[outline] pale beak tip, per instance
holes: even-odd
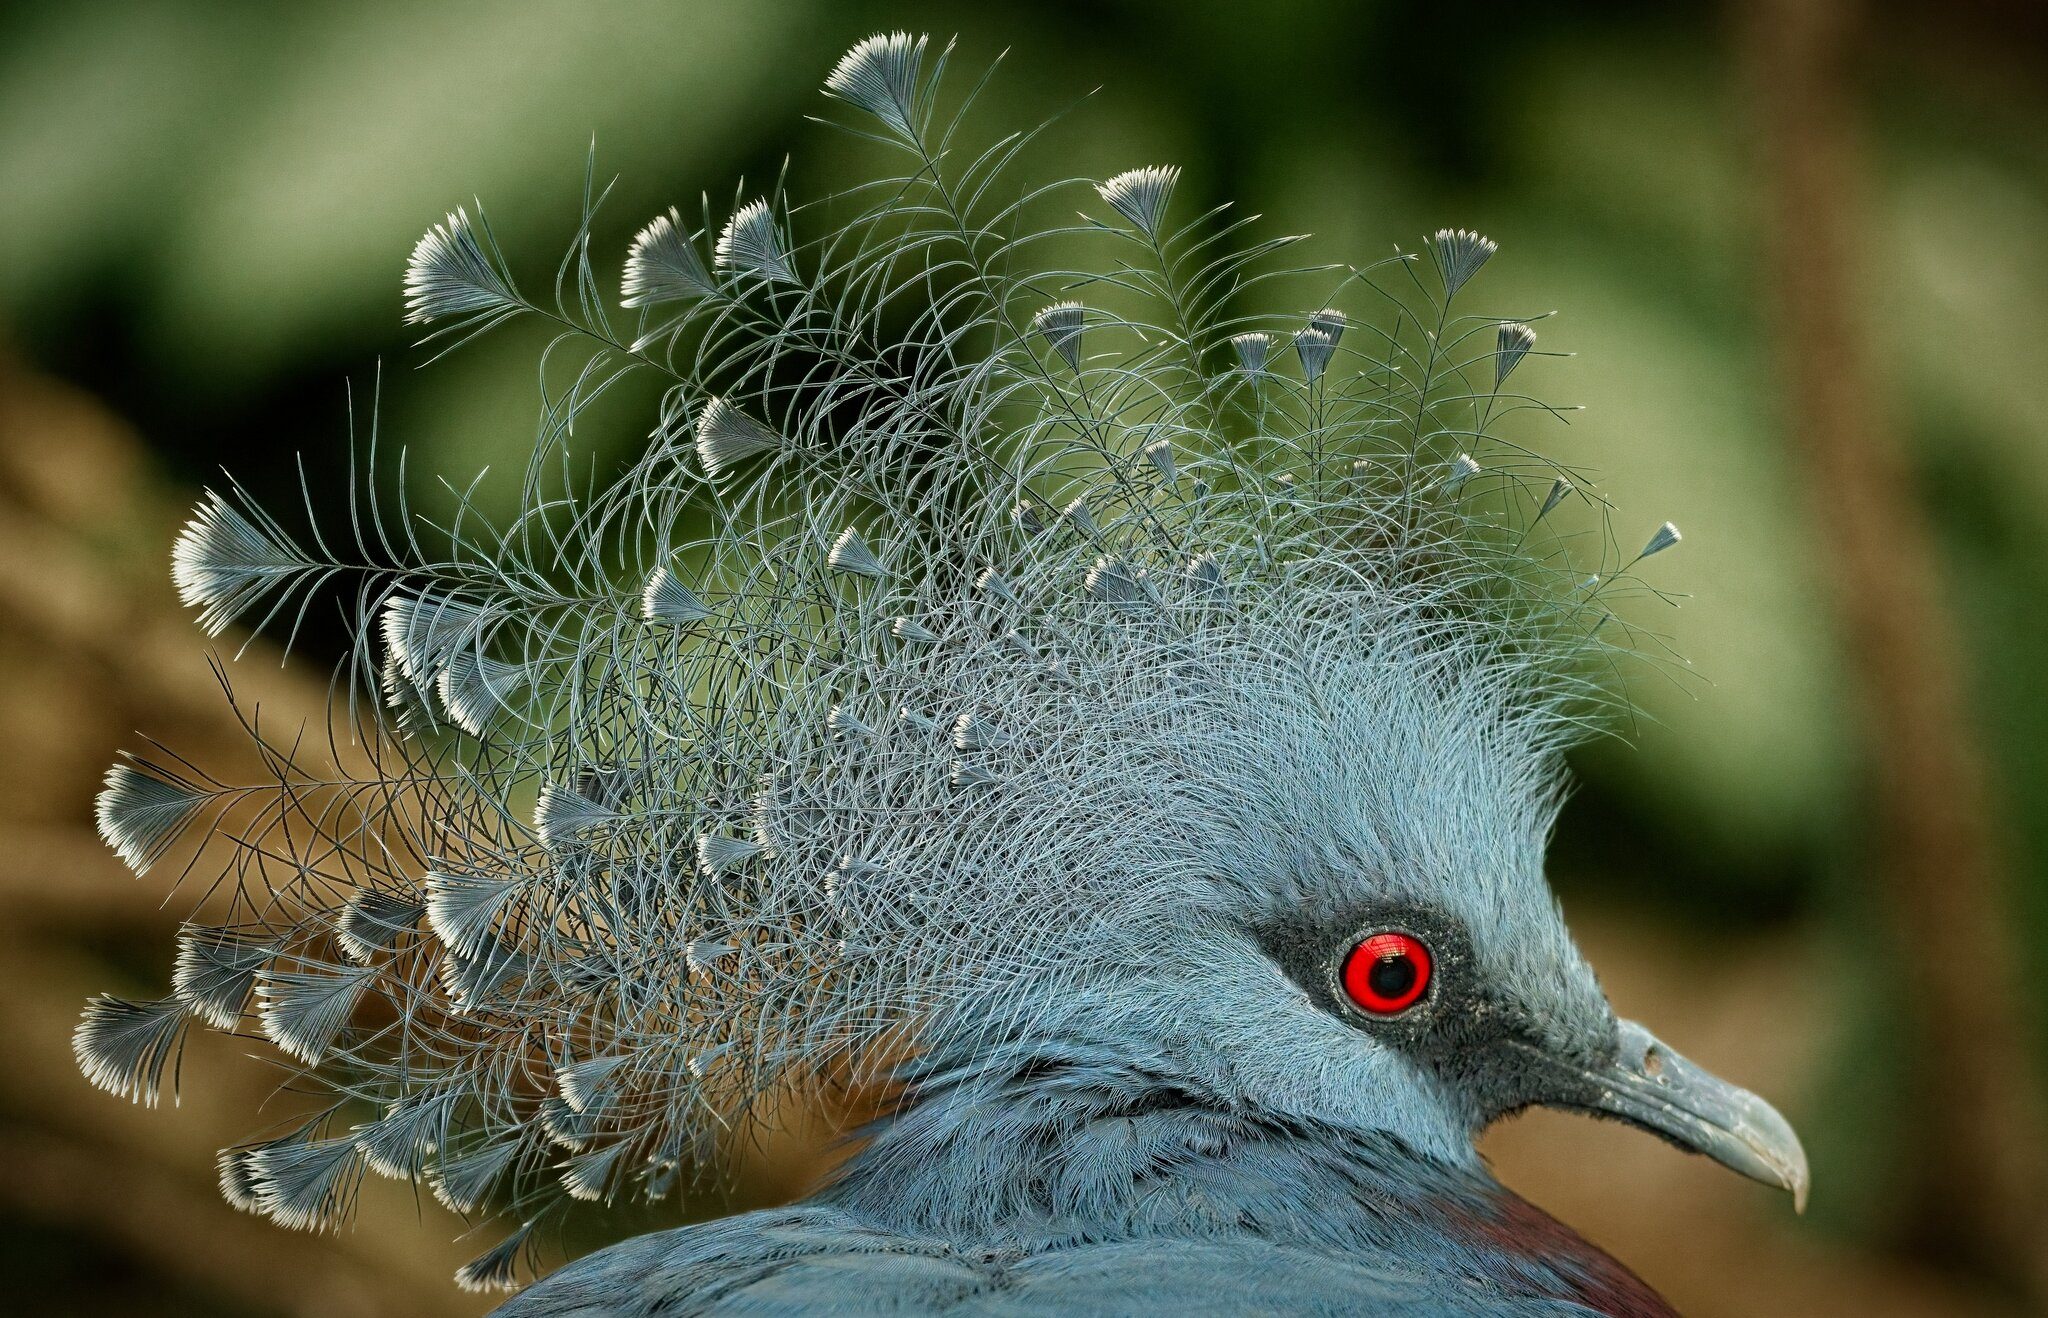
[[[1807,1205],[1811,1184],[1811,1173],[1806,1154],[1792,1127],[1773,1109],[1759,1099],[1756,1103],[1766,1117],[1764,1138],[1755,1144],[1756,1152],[1775,1168],[1781,1179],[1781,1185],[1792,1193],[1795,1215],[1803,1215]]]
[[[1589,1077],[1601,1083],[1601,1095],[1589,1105],[1622,1116],[1752,1179],[1792,1194],[1795,1213],[1804,1214],[1811,1180],[1808,1158],[1794,1129],[1776,1109],[1760,1097],[1716,1077],[1670,1049],[1635,1021],[1620,1022],[1620,1056],[1606,1069]]]
[[[1809,1198],[1811,1174],[1806,1154],[1792,1127],[1768,1104],[1752,1095],[1744,1095],[1747,1120],[1738,1124],[1738,1139],[1755,1162],[1746,1167],[1739,1165],[1740,1160],[1727,1164],[1755,1178],[1789,1191],[1792,1196],[1795,1214],[1803,1215]]]

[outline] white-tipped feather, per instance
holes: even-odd
[[[164,1068],[180,1047],[186,1022],[184,1003],[175,998],[152,1002],[140,1002],[103,995],[92,1000],[72,1035],[73,1054],[82,1072],[96,1087],[152,1108],[158,1102]]]
[[[698,864],[705,873],[715,875],[727,873],[763,855],[766,849],[759,841],[720,834],[708,833],[699,836],[696,845]]]
[[[602,1125],[600,1117],[579,1112],[571,1107],[556,1094],[542,1100],[539,1106],[539,1125],[550,1142],[561,1149],[573,1152],[587,1149]]]
[[[603,1202],[610,1198],[621,1160],[631,1147],[623,1142],[592,1149],[573,1155],[562,1164],[561,1182],[572,1198],[589,1202]]]
[[[832,568],[838,571],[877,580],[886,578],[888,573],[881,561],[855,528],[849,527],[842,532],[830,549],[827,561]]]
[[[467,650],[458,650],[449,656],[436,681],[437,693],[450,722],[474,737],[482,737],[490,724],[512,707],[512,697],[530,682],[530,674],[525,668]]]
[[[700,977],[710,973],[719,962],[736,956],[738,948],[729,942],[697,941],[686,944],[684,951],[685,968],[691,975]]]
[[[922,117],[920,106],[920,73],[928,39],[899,31],[888,35],[877,34],[858,43],[841,59],[825,80],[826,91],[876,116],[905,141],[917,141]]]
[[[1153,599],[1142,575],[1122,558],[1104,557],[1096,561],[1087,572],[1084,583],[1087,594],[1096,600],[1123,608],[1138,608],[1151,603]]]
[[[1543,500],[1534,520],[1541,520],[1556,508],[1575,488],[1572,482],[1567,478],[1560,476],[1553,483]]]
[[[373,966],[349,966],[300,970],[266,969],[257,976],[258,1019],[266,1035],[290,1056],[311,1066],[322,1062],[344,1033],[378,972]]]
[[[956,759],[950,764],[949,781],[956,788],[982,788],[995,786],[999,781],[996,775],[980,765],[965,759]]]
[[[258,974],[279,951],[279,943],[272,935],[188,925],[180,934],[172,975],[173,996],[190,1012],[220,1030],[232,1030],[237,1026]]]
[[[1190,583],[1190,596],[1198,601],[1221,604],[1229,602],[1229,591],[1223,567],[1214,552],[1205,552],[1190,559],[1186,568]]]
[[[1142,451],[1158,470],[1164,482],[1170,485],[1177,480],[1178,472],[1173,446],[1170,440],[1162,438],[1147,444]]]
[[[565,1103],[574,1111],[582,1113],[600,1104],[599,1093],[614,1074],[631,1059],[621,1054],[596,1057],[559,1067],[556,1072],[557,1086]]]
[[[724,273],[755,278],[768,283],[798,283],[773,214],[766,200],[755,200],[735,212],[719,235],[715,245],[714,256],[717,269]]]
[[[652,307],[715,296],[718,290],[677,210],[673,209],[649,223],[633,238],[623,272],[621,305],[630,308]]]
[[[1294,345],[1303,369],[1306,381],[1313,384],[1320,380],[1327,371],[1334,356],[1335,342],[1326,331],[1311,327],[1298,331],[1294,338]]]
[[[877,730],[861,719],[844,705],[836,705],[828,712],[827,727],[838,737],[866,739],[877,735]]]
[[[1674,523],[1667,521],[1659,526],[1649,539],[1638,556],[1639,559],[1650,557],[1678,544],[1682,539],[1682,535]]]
[[[952,741],[955,748],[963,752],[988,750],[1002,745],[1005,740],[1004,735],[985,720],[971,713],[961,715],[953,724]]]
[[[573,843],[614,820],[615,812],[611,806],[567,785],[550,782],[542,787],[537,797],[533,815],[534,832],[544,846],[555,848]]]
[[[1096,185],[1097,193],[1145,236],[1156,237],[1180,170],[1175,166],[1152,166],[1128,170]]]
[[[449,316],[504,314],[520,307],[520,297],[487,231],[468,216],[466,208],[458,208],[419,239],[406,266],[404,296],[408,323],[422,324]]]
[[[437,937],[459,956],[473,957],[495,940],[495,924],[525,889],[524,879],[487,875],[430,872],[425,879],[426,919]]]
[[[1015,606],[1022,602],[1012,584],[995,568],[987,568],[978,574],[975,580],[975,589],[985,597],[997,603],[1007,606]]]
[[[423,1174],[428,1158],[442,1145],[455,1117],[456,1103],[452,1095],[429,1092],[389,1106],[377,1120],[355,1128],[350,1132],[362,1152],[368,1168],[379,1175],[395,1179],[416,1180]]]
[[[689,1057],[685,1064],[688,1074],[695,1079],[701,1080],[712,1074],[732,1051],[734,1045],[727,1043],[703,1049]]]
[[[1435,234],[1429,246],[1444,286],[1446,300],[1454,298],[1463,286],[1499,249],[1493,241],[1473,231],[1458,229],[1443,229]]]
[[[403,939],[414,935],[425,912],[424,902],[417,898],[365,887],[351,895],[337,919],[336,936],[345,953],[360,964],[367,964],[388,953]]]
[[[1536,335],[1528,325],[1518,322],[1504,322],[1498,327],[1495,363],[1495,388],[1499,387],[1527,355],[1536,342]]]
[[[218,1150],[215,1161],[218,1188],[224,1200],[239,1211],[253,1214],[262,1212],[250,1159],[253,1148],[238,1147]]]
[[[393,657],[403,675],[424,694],[435,691],[442,670],[457,651],[472,650],[482,643],[489,619],[484,609],[466,601],[429,594],[417,595],[395,594],[386,600],[379,616],[379,630],[388,654]]]
[[[428,1182],[435,1198],[454,1213],[467,1214],[476,1212],[511,1167],[521,1147],[516,1139],[501,1139],[484,1143],[452,1157],[442,1157]]]
[[[137,874],[143,873],[166,852],[212,797],[209,792],[147,772],[132,764],[119,764],[109,770],[94,806],[100,838]]]
[[[715,476],[750,458],[780,447],[781,441],[779,436],[723,399],[714,397],[708,402],[700,414],[695,431],[695,446],[699,459],[707,473]]]
[[[709,619],[712,615],[710,609],[698,595],[682,582],[668,566],[655,569],[642,592],[642,616],[646,621],[688,625]]]
[[[906,617],[898,617],[891,622],[891,633],[899,640],[924,645],[937,644],[941,639],[939,634],[915,619]]]
[[[364,1168],[363,1156],[352,1135],[325,1138],[294,1138],[272,1141],[247,1153],[248,1171],[258,1209],[280,1225],[295,1230],[320,1230],[338,1226],[350,1213]]]
[[[218,494],[208,490],[179,535],[172,550],[172,579],[182,604],[200,610],[199,623],[208,636],[217,636],[277,587],[304,576],[315,566],[273,523],[260,524]]]
[[[1271,334],[1263,332],[1247,332],[1232,336],[1230,341],[1238,360],[1239,369],[1251,376],[1262,376],[1266,372],[1275,341]]]
[[[941,726],[940,721],[908,706],[903,706],[898,708],[897,719],[899,726],[912,733],[923,734],[935,733]]]
[[[1033,318],[1034,327],[1050,347],[1067,365],[1070,370],[1079,371],[1084,327],[1084,309],[1078,302],[1064,301],[1043,308]]]
[[[1437,487],[1437,492],[1446,497],[1457,495],[1470,480],[1482,470],[1480,464],[1468,454],[1461,453],[1449,463]]]
[[[495,1004],[508,989],[531,974],[534,965],[529,958],[493,939],[486,938],[472,954],[464,954],[449,948],[436,963],[436,974],[448,998],[448,1005],[460,1014],[470,1014]]]
[[[519,1288],[519,1266],[533,1251],[533,1233],[540,1219],[533,1219],[522,1224],[497,1245],[462,1265],[455,1274],[457,1285],[467,1293],[481,1293],[511,1291]]]

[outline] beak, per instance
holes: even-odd
[[[1610,1115],[1649,1130],[1690,1151],[1700,1153],[1745,1176],[1792,1193],[1796,1212],[1803,1212],[1811,1180],[1806,1155],[1793,1129],[1772,1106],[1756,1095],[1725,1082],[1676,1053],[1639,1024],[1624,1020],[1619,1027],[1620,1052],[1608,1066],[1594,1068],[1562,1067],[1551,1058],[1552,1074],[1568,1069],[1561,1092],[1548,1103]]]

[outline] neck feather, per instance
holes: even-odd
[[[999,1064],[926,1071],[912,1079],[903,1108],[880,1124],[823,1200],[898,1229],[1028,1251],[1086,1242],[1160,1236],[1214,1238],[1242,1234],[1348,1255],[1383,1254],[1453,1279],[1496,1285],[1507,1293],[1565,1299],[1611,1315],[1666,1315],[1673,1311],[1622,1265],[1473,1166],[1455,1167],[1418,1156],[1392,1137],[1344,1131],[1216,1102],[1167,1067],[1152,1066],[1090,1046],[1039,1046]]]

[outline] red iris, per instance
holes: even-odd
[[[1342,971],[1343,988],[1354,1003],[1368,1013],[1385,1016],[1403,1012],[1420,1000],[1428,988],[1432,965],[1428,949],[1416,938],[1404,932],[1390,931],[1371,935],[1359,943],[1348,956]]]

